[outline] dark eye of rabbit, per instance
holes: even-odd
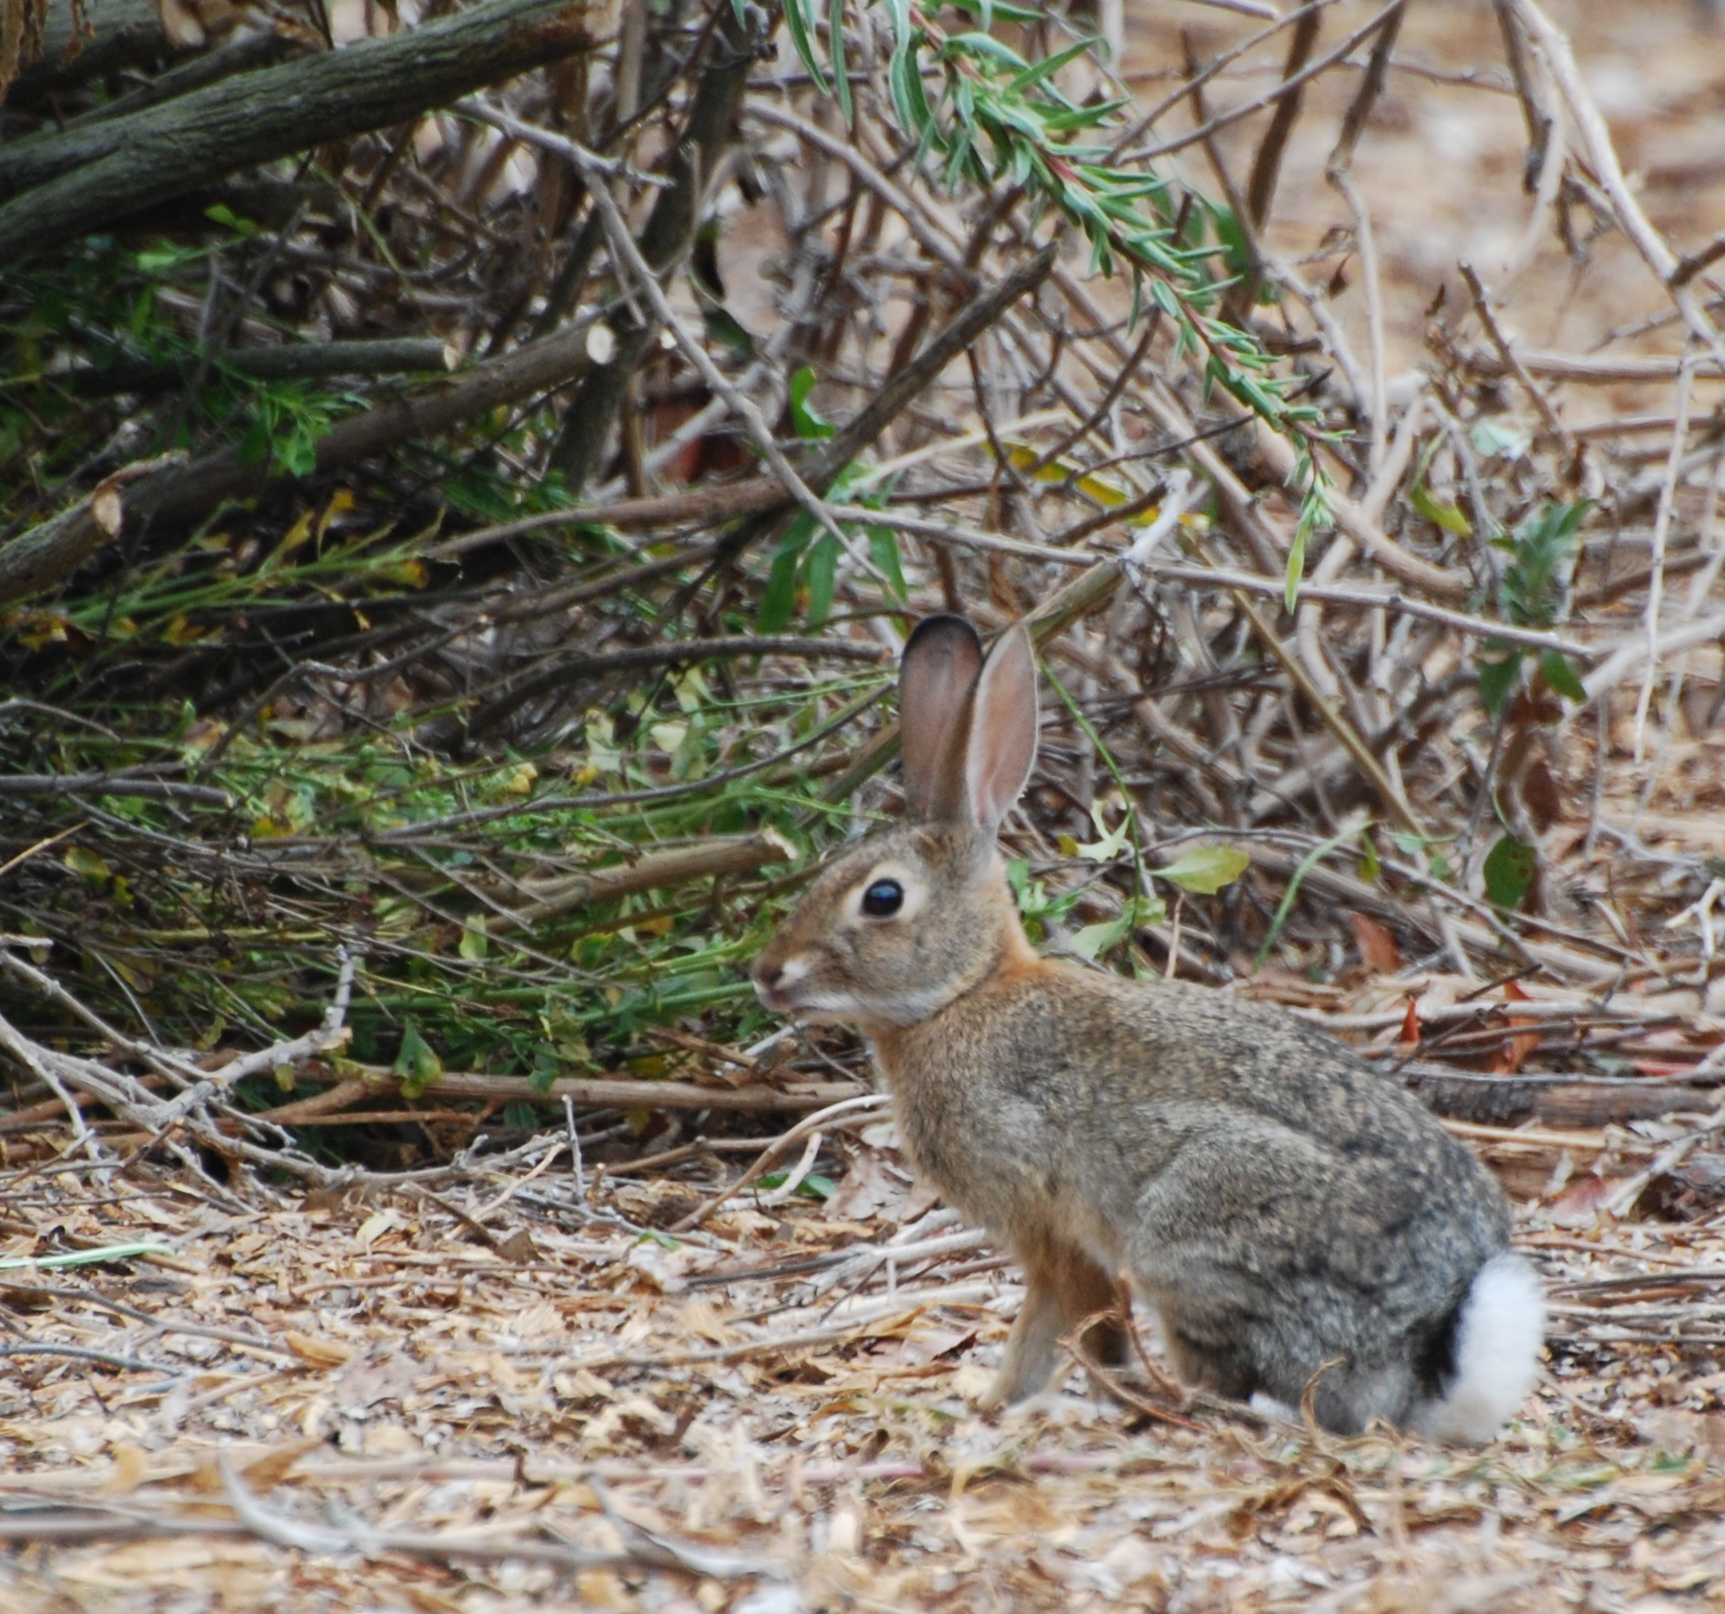
[[[904,900],[903,888],[896,880],[882,879],[871,883],[864,893],[861,906],[864,914],[873,917],[890,917],[898,912]]]

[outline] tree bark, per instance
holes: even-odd
[[[488,0],[474,8],[411,32],[377,39],[214,84],[144,111],[18,142],[0,156],[0,232],[0,261],[16,262],[245,168],[352,135],[401,124],[478,88],[589,48],[591,8],[577,0]]]
[[[0,604],[37,593],[61,581],[117,537],[121,523],[121,504],[111,484],[107,483],[66,510],[0,547]]]
[[[71,0],[53,0],[44,26],[40,59],[24,68],[6,96],[11,107],[36,100],[50,91],[63,91],[120,68],[160,61],[184,48],[171,42],[162,24],[156,0],[86,0],[80,7]]]

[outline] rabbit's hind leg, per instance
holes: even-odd
[[[1251,1359],[1229,1340],[1218,1337],[1214,1331],[1195,1326],[1195,1321],[1166,1296],[1152,1296],[1165,1356],[1177,1380],[1246,1403],[1262,1388],[1261,1376]]]

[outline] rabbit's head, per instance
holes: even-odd
[[[900,668],[900,723],[907,823],[847,851],[822,872],[755,964],[753,980],[763,1004],[805,1020],[886,1026],[915,1025],[1029,949],[995,850],[998,825],[1025,785],[1036,753],[1036,668],[1029,635],[1021,625],[1006,632],[985,659],[975,629],[961,617],[942,615],[924,619],[907,642]]]

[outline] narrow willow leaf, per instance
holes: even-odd
[[[829,532],[824,532],[814,543],[809,551],[806,572],[809,593],[808,622],[812,629],[822,628],[830,617],[835,592],[837,566],[841,551],[840,542]]]
[[[1019,92],[1041,83],[1073,60],[1094,50],[1099,43],[1095,37],[1087,37],[1076,41],[1062,50],[1027,67],[1010,81],[1010,88]],[[1061,102],[1070,105],[1062,95]]]
[[[832,94],[832,89],[814,53],[812,33],[812,19],[803,9],[808,0],[785,0],[784,15],[799,56],[821,93]]]
[[[1021,70],[1027,69],[1029,65],[1022,57],[1003,42],[986,33],[972,31],[950,36],[947,41],[947,51],[958,55],[992,59],[1006,66]]]
[[[834,83],[841,114],[846,128],[854,126],[854,107],[845,54],[843,26],[844,20],[844,0],[831,0],[829,11],[829,45]]]
[[[1285,575],[1284,596],[1284,609],[1291,614],[1296,610],[1300,583],[1303,579],[1308,533],[1305,523],[1301,522],[1297,527],[1292,541]]]

